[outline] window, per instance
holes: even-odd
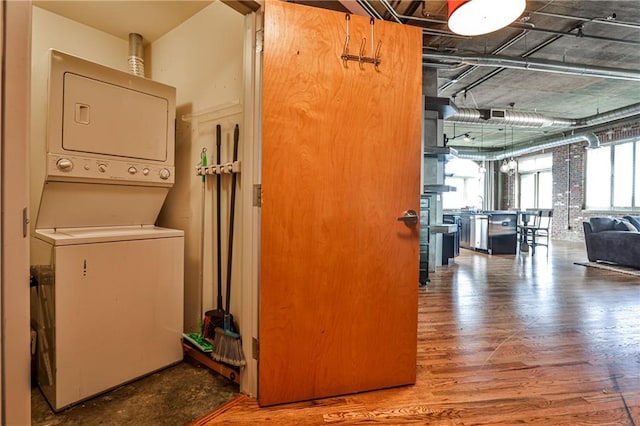
[[[633,189],[633,166],[635,162],[633,155],[633,143],[627,143],[614,146],[614,159],[615,165],[613,177],[613,206],[622,207],[632,207]]]
[[[484,197],[484,173],[479,171],[479,165],[472,160],[460,159],[452,159],[445,164],[445,184],[456,187],[456,192],[445,192],[443,195],[443,209],[462,209],[467,208],[482,209],[482,204]]]
[[[534,173],[529,173],[525,174],[521,174],[520,179],[520,205],[519,203],[521,209],[534,208],[536,203],[535,204],[535,199],[536,177]]]
[[[586,204],[587,208],[595,209],[600,208],[609,208],[611,205],[611,147],[607,146],[587,151],[586,172]]]
[[[628,210],[640,207],[640,141],[620,143],[601,147],[587,151],[586,160],[586,184],[585,205],[586,209],[615,209]]]
[[[524,158],[519,161],[518,171],[519,173],[519,189],[520,209],[535,208],[552,208],[553,200],[553,188],[552,165],[553,161],[552,154],[543,154]]]

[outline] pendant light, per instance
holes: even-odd
[[[508,163],[506,159],[503,159],[503,161],[500,167],[500,171],[503,173],[508,173],[509,171],[509,167]]]
[[[478,173],[481,174],[485,174],[487,170],[485,164],[485,160],[483,157],[481,164],[478,169]],[[481,126],[481,134],[480,151],[483,152],[483,126]]]
[[[517,168],[518,164],[516,158],[515,160],[513,156],[514,146],[514,129],[512,125],[511,132],[511,156],[509,162],[508,160],[508,165],[509,171],[515,171]],[[512,112],[513,110],[514,104],[512,104]]]
[[[475,36],[490,33],[507,26],[513,22],[524,12],[526,5],[526,0],[448,0],[448,25],[450,30],[455,33],[467,36]]]
[[[510,170],[508,162],[506,158],[504,158],[500,167],[500,171],[503,173],[509,173]],[[506,153],[507,146],[506,133],[506,128],[504,129],[499,129],[500,131],[504,131],[504,140],[503,147]]]

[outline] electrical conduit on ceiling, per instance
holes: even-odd
[[[423,58],[426,67],[430,65],[429,61],[443,61],[451,63],[464,63],[468,65],[488,66],[535,71],[538,71],[574,75],[618,79],[636,81],[640,81],[640,71],[629,69],[621,69],[580,64],[573,64],[564,62],[540,59],[532,59],[516,58],[496,55],[466,54],[428,53],[423,53]]]

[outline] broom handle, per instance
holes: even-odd
[[[200,305],[200,316],[201,314],[200,323],[202,324],[204,313],[204,303],[203,298],[204,288],[204,254],[205,238],[204,234],[205,228],[205,210],[206,188],[206,180],[204,170],[203,172],[202,178],[201,203],[201,227],[200,250],[200,272],[199,281],[200,287],[199,291]],[[206,167],[207,165],[206,147],[203,147],[201,153],[201,167]],[[202,325],[199,331],[202,335]]]
[[[237,174],[232,172],[232,181],[230,205],[229,228],[228,252],[227,259],[228,260],[227,267],[226,299],[226,312],[229,313],[230,311],[231,276],[232,268],[233,243],[234,237],[234,227],[235,205]],[[239,127],[237,123],[234,129],[233,162],[236,163],[238,156],[239,132]]]
[[[216,176],[217,188],[216,194],[217,200],[217,310],[223,310],[222,301],[222,257],[221,248],[222,244],[221,235],[221,175],[219,172]],[[216,164],[220,166],[221,156],[221,126],[219,123],[216,127]]]

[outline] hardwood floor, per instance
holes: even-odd
[[[487,255],[462,249],[455,266],[437,270],[427,287],[419,290],[418,377],[415,386],[397,388],[260,409],[253,398],[241,396],[200,420],[195,424],[322,424],[326,423],[433,424],[462,424],[485,425],[510,424],[555,424],[640,425],[640,279],[634,276],[572,264],[586,259],[583,243],[555,241],[547,252],[543,247],[534,255]],[[388,321],[394,321],[390,311]]]

